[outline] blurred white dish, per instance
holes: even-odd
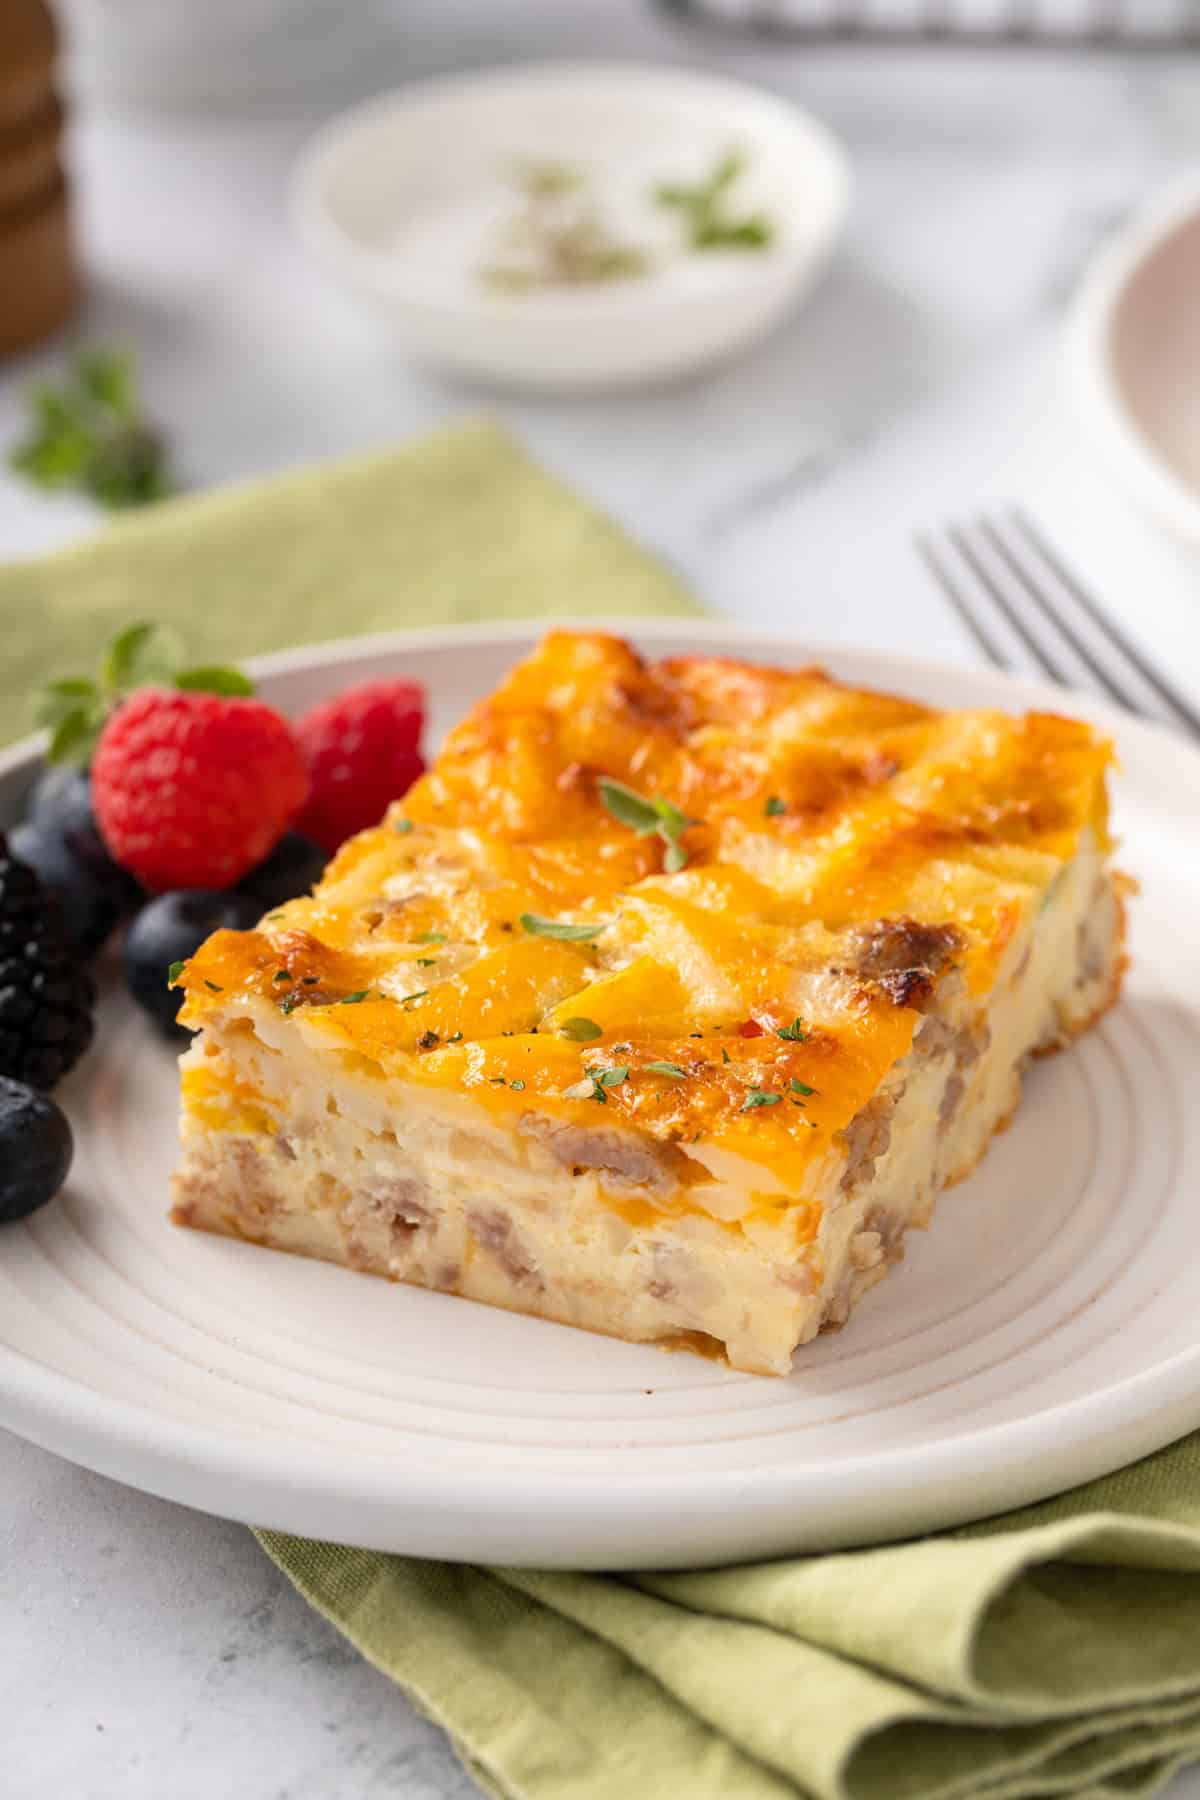
[[[1200,543],[1200,179],[1192,176],[1161,194],[1101,253],[1083,285],[1073,311],[1068,342],[1073,383],[1088,433],[1141,504],[1180,535]]]
[[[544,63],[416,86],[355,109],[327,126],[301,157],[292,187],[299,233],[324,266],[392,326],[412,356],[473,377],[546,390],[599,389],[674,376],[729,357],[764,335],[797,301],[824,267],[845,215],[849,183],[844,157],[824,127],[779,99],[750,87],[686,70],[619,64]],[[738,204],[769,215],[774,231],[764,250],[683,256],[666,271],[608,282],[498,295],[478,279],[490,232],[505,205],[505,176],[518,158],[578,165],[594,178],[599,198],[628,203],[636,185],[647,197],[652,181],[699,181],[730,148],[744,152],[748,164],[738,186]]]

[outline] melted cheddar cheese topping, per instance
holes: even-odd
[[[1087,829],[1107,849],[1107,744],[1084,725],[1055,715],[936,711],[902,699],[846,688],[817,670],[787,671],[709,657],[646,663],[624,642],[604,635],[555,632],[452,732],[434,766],[382,823],[345,844],[312,896],[293,901],[249,932],[217,932],[184,972],[186,1024],[265,1003],[360,1074],[467,1091],[497,1114],[534,1111],[635,1127],[667,1142],[721,1145],[764,1164],[791,1191],[913,1044],[928,944],[982,997],[1016,931],[1043,900]],[[619,783],[676,822],[664,832],[634,829],[606,804],[604,781]],[[546,935],[543,920],[590,935]]]

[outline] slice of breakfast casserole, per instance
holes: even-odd
[[[700,656],[647,664],[617,638],[556,632],[452,733],[435,765],[382,824],[346,844],[311,898],[295,900],[248,932],[217,932],[186,967],[184,1021],[199,1033],[183,1062],[183,1161],[174,1186],[177,1221],[633,1340],[720,1350],[737,1369],[779,1373],[822,1326],[835,1326],[899,1256],[906,1227],[926,1224],[938,1190],[966,1174],[1017,1102],[1025,1061],[1085,1028],[1117,995],[1122,967],[1122,905],[1107,859],[1107,743],[1086,726],[1057,716],[944,711],[842,686],[828,677]]]

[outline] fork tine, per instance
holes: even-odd
[[[1200,711],[1146,657],[1131,641],[1122,628],[1106,614],[1089,592],[1068,568],[1040,530],[1022,509],[1012,509],[1009,517],[1056,579],[1107,640],[1117,648],[1157,696],[1169,706],[1196,735],[1200,735]]]
[[[1011,670],[1014,666],[1010,657],[997,640],[993,638],[970,608],[957,578],[939,551],[933,538],[929,534],[917,533],[914,540],[917,551],[971,637],[987,658],[997,667]]]
[[[976,522],[976,528],[990,545],[1040,614],[1071,648],[1104,691],[1126,709],[1138,713],[1144,711],[1137,698],[1126,689],[1094,654],[1065,617],[1057,611],[1044,588],[1039,585],[1035,572],[1023,562],[1017,550],[1007,542],[996,523],[984,516]]]
[[[996,609],[1000,612],[1040,668],[1060,685],[1071,686],[1069,676],[1055,657],[1034,635],[1002,587],[995,579],[965,530],[959,526],[951,526],[947,532],[948,538]]]

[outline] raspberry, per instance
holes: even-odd
[[[426,767],[418,747],[424,719],[425,692],[418,684],[403,680],[382,680],[364,683],[314,707],[294,727],[309,771],[309,799],[296,827],[331,855],[348,837],[379,822],[390,803],[403,795]]]
[[[304,803],[307,787],[302,757],[286,720],[258,700],[147,688],[138,691],[114,712],[103,729],[91,766],[93,804],[99,828],[112,857],[153,891],[193,888],[221,889],[236,882],[267,855]]]

